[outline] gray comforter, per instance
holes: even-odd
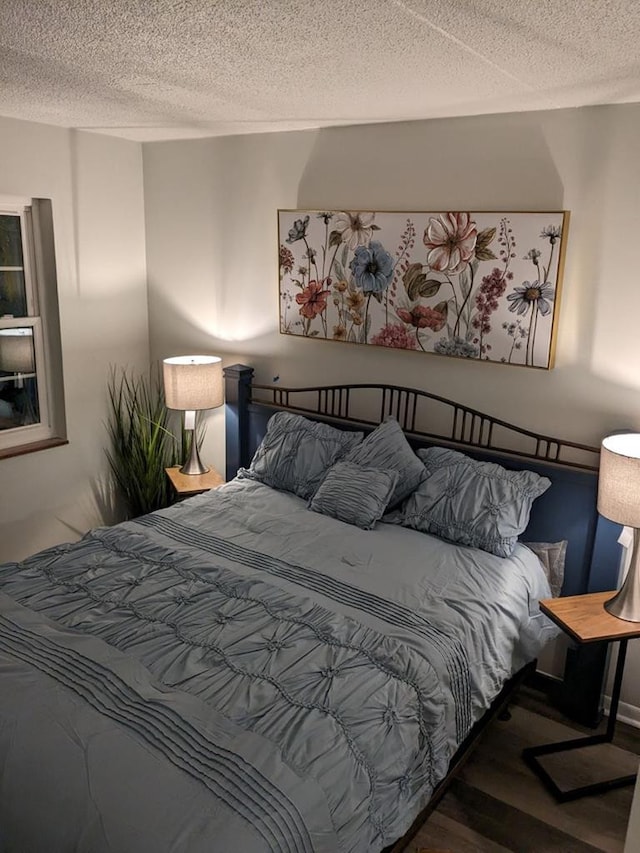
[[[235,481],[222,489],[115,528],[92,531],[81,542],[50,549],[18,565],[0,567],[0,851],[101,853],[279,851],[376,851],[402,835],[446,771],[449,759],[507,677],[536,655],[551,630],[535,604],[550,591],[537,559],[521,545],[509,561],[442,542],[427,535],[385,524],[368,533],[307,510],[302,500],[251,481]]]

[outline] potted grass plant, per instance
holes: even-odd
[[[186,456],[184,430],[177,436],[172,428],[171,415],[165,405],[163,388],[158,369],[152,369],[147,375],[137,375],[126,369],[112,368],[108,383],[109,415],[107,423],[110,445],[106,452],[117,493],[123,504],[128,518],[133,518],[170,505],[175,498],[164,468],[179,464]]]

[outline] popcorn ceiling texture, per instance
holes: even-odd
[[[98,131],[138,140],[165,139],[299,129],[325,126],[640,101],[640,3],[636,0],[534,0],[506,3],[500,0],[232,0],[3,0],[0,60],[0,115]]]

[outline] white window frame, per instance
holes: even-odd
[[[56,393],[55,372],[59,374],[58,388],[61,389],[61,369],[60,348],[53,345],[50,337],[52,328],[59,331],[59,321],[57,315],[57,294],[54,300],[46,299],[43,289],[46,285],[55,284],[55,258],[45,258],[42,243],[42,232],[38,220],[38,200],[20,197],[0,195],[0,215],[18,215],[20,219],[22,241],[24,281],[27,306],[27,317],[14,317],[10,315],[0,315],[0,329],[23,328],[32,328],[37,386],[39,421],[33,424],[0,430],[0,458],[52,446],[66,442],[64,423],[64,403],[61,392]],[[55,305],[55,317],[47,317],[47,306]]]

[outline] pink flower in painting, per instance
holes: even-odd
[[[410,335],[406,327],[400,323],[394,324],[390,323],[385,325],[380,331],[373,336],[371,343],[375,345],[414,350],[417,349],[417,343],[413,335]]]
[[[299,311],[302,316],[310,320],[314,318],[325,310],[327,305],[327,298],[330,294],[330,289],[323,289],[324,281],[311,280],[301,293],[296,294],[296,302],[301,306]],[[330,279],[325,280],[330,286]]]
[[[286,274],[292,271],[294,263],[294,257],[291,251],[286,247],[280,244],[279,253],[279,264]]]
[[[470,217],[469,213],[461,212],[440,214],[438,218],[431,217],[424,234],[423,241],[428,250],[427,263],[434,270],[440,272],[459,273],[464,270],[473,256],[475,251],[477,236],[476,224]]]
[[[446,320],[445,314],[431,308],[424,306],[418,305],[409,310],[401,308],[397,309],[397,313],[401,320],[417,328],[429,328],[436,332],[441,330],[444,327]]]
[[[480,331],[482,335],[489,334],[491,330],[490,319],[492,313],[498,309],[499,305],[499,301],[506,289],[506,278],[503,272],[498,268],[494,268],[491,274],[484,276],[480,287],[475,297],[477,312],[472,321],[472,326]]]

